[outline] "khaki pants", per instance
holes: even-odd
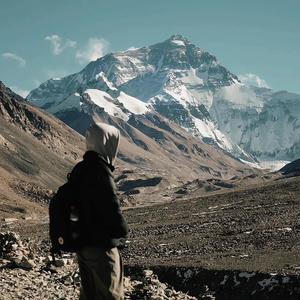
[[[86,247],[77,253],[79,265],[79,269],[81,278],[81,283],[80,300],[124,300],[123,266],[121,257],[118,249],[114,248],[107,250],[99,248],[90,247]]]

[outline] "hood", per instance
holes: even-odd
[[[102,157],[109,165],[113,165],[117,154],[120,136],[118,129],[112,126],[102,123],[97,122],[89,127],[86,132],[86,145],[87,151],[93,151],[98,153],[100,157]]]

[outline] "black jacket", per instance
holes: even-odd
[[[109,165],[95,152],[91,151],[87,151],[83,157],[83,161],[79,162],[73,169],[69,176],[69,180],[74,187],[76,194],[76,198],[79,199],[78,208],[78,212],[81,223],[83,242],[83,246],[92,246],[106,248],[119,247],[124,245],[125,239],[128,233],[128,226],[122,215],[119,202],[116,195],[116,188],[112,174],[113,166]]]

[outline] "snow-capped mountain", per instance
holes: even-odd
[[[230,72],[218,62],[215,56],[194,45],[181,35],[175,35],[165,41],[151,46],[109,54],[90,63],[81,72],[59,79],[51,79],[41,85],[29,94],[28,100],[58,116],[65,115],[67,111],[81,110],[86,108],[86,103],[92,103],[101,108],[108,114],[122,119],[126,121],[133,115],[155,112],[175,122],[183,128],[207,143],[214,144],[236,156],[249,160],[253,157],[271,159],[293,159],[300,155],[299,146],[299,137],[293,135],[299,124],[299,114],[286,115],[289,99],[288,93],[282,98],[283,93],[275,94],[270,89],[260,89],[246,86],[238,81],[238,77]],[[299,108],[300,96],[294,95],[298,100],[294,100],[293,105]],[[277,122],[273,122],[275,113]],[[275,112],[272,104],[277,107]]]
[[[220,89],[214,96],[214,100],[209,112],[218,125],[219,130],[231,138],[232,142],[237,144],[247,152],[262,160],[285,160],[290,161],[295,159],[300,156],[300,95],[283,91],[274,93],[271,89],[251,87],[236,84]]]
[[[169,122],[157,113],[149,112],[147,104],[120,93],[114,97],[107,93],[94,88],[88,89],[80,97],[76,95],[67,101],[75,102],[79,99],[80,110],[75,108],[58,112],[65,123],[28,102],[8,88],[0,80],[0,181],[2,185],[0,192],[0,197],[8,199],[12,209],[5,210],[4,214],[8,214],[16,206],[25,208],[24,213],[28,211],[34,207],[35,214],[40,205],[34,206],[38,198],[43,199],[44,192],[49,198],[48,187],[55,189],[66,179],[68,173],[77,161],[81,159],[85,149],[84,138],[65,124],[66,122],[81,132],[85,131],[85,126],[90,126],[92,115],[97,116],[100,120],[114,125],[122,132],[115,174],[120,191],[124,193],[120,199],[126,204],[132,204],[165,201],[169,198],[164,192],[175,186],[181,186],[183,182],[201,177],[207,179],[212,177],[231,178],[237,174],[242,177],[253,173],[253,169],[234,158],[192,136],[175,123]],[[116,100],[119,105],[114,106]]]

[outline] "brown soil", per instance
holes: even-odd
[[[127,208],[124,212],[130,228],[130,233],[128,247],[123,250],[126,265],[156,266],[154,265],[203,267],[209,269],[221,269],[251,271],[276,272],[292,274],[300,274],[300,212],[300,177],[295,178],[281,179],[244,189],[210,196],[198,197],[182,200],[177,200],[164,204],[132,208]],[[49,251],[47,218],[40,220],[21,220],[6,226],[5,228],[20,232],[24,238],[29,237],[33,239],[33,247],[42,252]]]
[[[300,212],[300,177],[273,181],[260,186],[206,197],[197,197],[186,200],[178,200],[165,204],[126,210],[125,214],[131,229],[129,245],[125,252],[127,264],[196,266],[217,269],[228,269],[255,270],[298,273],[300,269]]]

